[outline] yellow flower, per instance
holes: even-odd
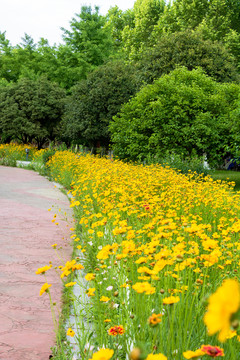
[[[152,354],[152,353],[148,355],[146,359],[147,360],[167,360],[167,357],[160,353],[158,354]]]
[[[77,282],[70,282],[66,284],[65,283],[65,287],[70,287],[74,286]]]
[[[96,275],[92,273],[88,273],[85,277],[85,278],[87,281],[91,281],[91,280],[95,279],[95,277]]]
[[[41,287],[40,292],[40,297],[43,293],[48,292],[48,289],[53,285],[46,283]]]
[[[196,357],[203,356],[205,353],[200,349],[195,350],[197,351],[192,351],[190,350],[183,353],[183,356],[187,359],[191,359]]]
[[[105,319],[104,322],[111,322],[111,319]]]
[[[100,299],[101,302],[107,302],[111,299],[105,296],[102,296]]]
[[[222,285],[215,293],[210,296],[209,301],[207,312],[204,317],[204,321],[206,326],[207,326],[209,335],[212,335],[219,332],[218,339],[222,342],[226,340],[229,334],[231,323],[231,318],[233,314],[237,312],[240,306],[240,287],[238,281],[231,279],[227,279]]]
[[[51,269],[52,265],[48,266],[47,265],[41,268],[37,268],[39,269],[34,273],[39,274],[43,274],[50,269]]]
[[[75,270],[79,270],[84,269],[84,266],[80,264],[75,264],[77,265],[73,265],[72,269]]]
[[[145,292],[147,294],[151,294],[155,293],[155,287],[152,287],[150,283],[146,282],[139,282],[135,284],[132,287],[136,292],[141,293]]]
[[[69,336],[73,337],[75,334],[75,333],[70,327],[67,332],[67,336]]]
[[[111,359],[112,355],[113,357],[114,351],[110,349],[100,349],[99,351],[93,354],[92,359],[88,359],[91,360],[107,360]]]
[[[94,293],[96,289],[94,288],[89,288],[87,292],[86,293],[89,297],[92,296],[96,295]]]
[[[176,303],[180,301],[180,299],[177,295],[177,297],[171,296],[163,299],[163,304],[167,304],[170,305]]]

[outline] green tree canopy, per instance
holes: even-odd
[[[185,30],[187,31],[163,35],[154,46],[146,48],[137,62],[137,67],[141,80],[146,83],[152,83],[154,79],[156,79],[163,75],[168,73],[173,70],[178,66],[185,66],[189,71],[197,67],[202,67],[206,74],[212,77],[219,82],[225,82],[238,81],[240,80],[235,59],[227,49],[223,45],[218,42],[214,42],[210,40],[204,40],[200,34],[190,30]]]
[[[232,132],[233,125],[232,112],[236,109],[240,91],[239,85],[233,84],[220,84],[209,77],[200,69],[190,71],[185,68],[177,68],[169,74],[158,79],[151,85],[145,87],[121,109],[120,113],[114,117],[110,125],[110,130],[112,135],[113,149],[116,155],[122,159],[135,160],[142,160],[151,157],[162,157],[169,150],[181,155],[190,156],[193,151],[199,155],[206,153],[210,164],[221,163],[227,148],[230,144],[238,140],[239,136],[237,132]]]
[[[17,139],[25,143],[36,141],[39,148],[47,141],[54,139],[58,132],[58,127],[64,111],[64,105],[65,91],[55,84],[50,82],[45,78],[40,78],[35,81],[28,79],[22,79],[17,83],[4,87],[0,87],[0,133],[3,140],[5,139],[9,140]]]
[[[125,26],[122,32],[123,45],[123,49],[126,55],[131,59],[135,59],[141,50],[143,48],[149,43],[149,39],[154,28],[162,14],[164,12],[165,4],[164,0],[137,0],[134,4],[133,12],[134,16],[133,24]]]
[[[109,143],[109,136],[108,125],[113,116],[120,110],[122,104],[128,101],[130,97],[134,95],[137,89],[136,80],[134,70],[131,65],[126,65],[121,61],[110,61],[104,65],[100,66],[93,72],[89,75],[87,79],[80,82],[72,89],[72,94],[68,100],[66,107],[66,113],[64,119],[65,134],[69,140],[73,140],[80,144],[91,147],[95,147],[99,145],[107,147]]]
[[[106,17],[99,14],[99,8],[95,6],[94,12],[90,6],[82,6],[80,14],[76,14],[76,17],[71,20],[70,24],[71,30],[67,30],[62,27],[63,33],[63,38],[66,44],[70,46],[73,52],[79,53],[82,59],[89,64],[97,66],[102,64],[108,58],[112,52],[113,42],[112,38],[106,26]]]

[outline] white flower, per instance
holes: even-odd
[[[102,248],[102,246],[99,246],[98,249],[101,250]]]
[[[106,288],[107,291],[111,291],[113,288],[113,286],[110,286]]]
[[[115,304],[114,303],[113,308],[117,309],[119,306],[119,304]]]
[[[93,245],[93,242],[91,241],[87,243],[91,246]]]

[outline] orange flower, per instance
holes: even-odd
[[[224,350],[221,348],[217,346],[205,345],[203,345],[200,350],[206,354],[212,357],[224,356]]]
[[[117,325],[112,327],[108,330],[108,334],[114,336],[120,335],[124,334],[125,331],[122,325]]]
[[[161,318],[164,315],[160,314],[157,314],[153,313],[148,319],[148,324],[149,322],[150,326],[154,327],[155,326],[162,321]]]

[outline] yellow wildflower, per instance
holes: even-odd
[[[77,282],[70,282],[66,284],[65,283],[65,287],[70,287],[74,286]]]
[[[94,280],[96,275],[92,273],[88,273],[85,277],[86,280],[89,281]]]
[[[112,355],[113,357],[114,351],[110,349],[100,349],[100,350],[93,354],[92,359],[88,359],[91,360],[107,360],[111,359]]]
[[[67,332],[67,336],[69,336],[73,337],[75,334],[75,333],[70,327]]]
[[[222,285],[215,293],[210,296],[209,301],[207,312],[204,317],[204,321],[206,326],[207,326],[209,335],[212,335],[219,332],[218,338],[221,342],[225,341],[229,333],[230,328],[231,324],[231,318],[233,314],[237,312],[240,306],[240,287],[238,281],[231,279],[227,279]]]
[[[163,299],[163,304],[167,304],[170,305],[176,303],[180,301],[180,299],[177,295],[177,297],[173,296],[169,296],[171,297],[167,297]]]
[[[105,296],[102,296],[100,299],[101,302],[107,302],[111,299]]]
[[[46,283],[41,287],[40,292],[40,297],[43,293],[48,292],[48,289],[53,285]]]
[[[51,269],[52,265],[48,266],[47,265],[41,268],[37,268],[39,269],[34,273],[39,274],[43,274],[50,269]]]
[[[148,355],[146,359],[147,360],[167,360],[167,357],[160,353],[158,354],[152,354],[152,353]]]
[[[184,352],[183,351],[183,355],[186,359],[190,359],[205,355],[205,353],[200,349],[195,350],[197,351],[191,351],[191,350]]]

